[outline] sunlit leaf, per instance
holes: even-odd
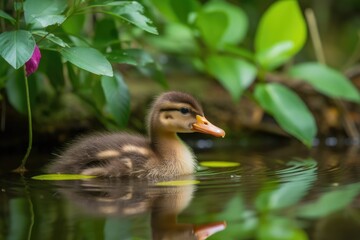
[[[155,183],[156,186],[182,186],[195,185],[200,183],[200,181],[196,180],[176,180],[172,181],[168,181],[160,182]]]
[[[26,61],[28,61],[32,55],[35,47],[35,41],[31,33],[27,31],[23,30],[18,30],[16,31],[4,32],[0,34],[0,54],[13,68],[17,69],[24,65]]]
[[[26,0],[24,3],[24,10],[25,20],[27,24],[31,24],[33,28],[44,28],[51,25],[57,24],[61,24],[65,20],[65,16],[61,15],[67,6],[67,0]]]
[[[0,10],[0,18],[3,18],[8,20],[13,24],[17,21],[11,16],[2,10]]]
[[[103,90],[106,103],[105,104],[105,108],[108,113],[115,121],[118,125],[118,127],[122,128],[126,126],[127,124],[130,112],[130,95],[127,86],[120,75],[117,72],[114,77],[110,77],[104,76],[101,79],[101,85]]]
[[[93,48],[85,47],[73,47],[71,48],[65,48],[60,51],[63,57],[78,67],[98,75],[113,76],[113,70],[111,65],[107,59],[97,50]]]
[[[89,179],[96,178],[96,176],[85,175],[77,174],[45,174],[41,175],[33,176],[32,179],[39,180],[51,180],[55,181],[70,180],[74,180]]]
[[[264,67],[271,69],[280,65],[293,56],[302,48],[305,43],[307,35],[306,24],[300,8],[296,0],[283,0],[281,1],[277,1],[271,5],[261,18],[255,37],[255,48],[259,63]]]
[[[275,83],[269,84],[258,84],[255,89],[255,98],[260,105],[262,107],[276,119],[276,120],[283,129],[297,138],[305,144],[305,145],[310,146],[316,134],[317,130],[316,124],[313,116],[304,103],[295,93],[286,87]]]
[[[225,56],[209,56],[206,60],[206,65],[207,71],[219,81],[230,93],[234,100],[238,100],[246,89],[252,84],[255,79],[257,71],[256,67],[248,62],[242,59]]]
[[[351,203],[360,192],[360,184],[356,183],[357,184],[352,184],[323,194],[320,198],[313,202],[305,205],[301,207],[297,210],[297,215],[301,217],[312,218],[317,218],[324,217],[327,215],[340,210],[344,208]]]
[[[236,162],[219,161],[203,161],[199,163],[201,166],[206,167],[220,168],[233,167],[240,166],[240,163]]]
[[[152,25],[152,21],[146,16],[144,14],[144,8],[139,2],[135,1],[125,1],[121,2],[111,2],[106,6],[113,6],[110,8],[105,10],[104,13],[117,17],[138,27],[150,33],[154,34],[158,34],[157,29]]]
[[[350,80],[345,77],[342,73],[325,65],[318,63],[305,63],[296,65],[290,69],[290,74],[292,77],[300,79],[307,82],[320,92],[330,97],[339,98],[356,102],[360,103],[360,94],[356,87],[352,84]]]

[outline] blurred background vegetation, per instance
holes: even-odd
[[[107,129],[112,130],[128,128],[144,131],[144,117],[149,103],[157,93],[168,89],[188,91],[198,97],[203,104],[209,119],[226,129],[229,136],[234,138],[255,133],[269,133],[282,136],[291,135],[310,147],[315,136],[346,136],[358,141],[360,125],[359,103],[360,73],[360,4],[358,0],[335,1],[313,0],[300,1],[290,0],[266,1],[253,0],[211,1],[189,0],[97,1],[73,0],[41,0],[9,1],[1,0],[0,5],[1,52],[0,65],[1,128],[1,146],[11,151],[26,143],[27,122],[23,66],[35,44],[40,47],[42,57],[38,71],[29,77],[31,103],[35,130],[35,143],[41,143],[46,150],[46,143],[63,141],[80,132],[91,130]],[[17,47],[15,58],[23,54],[24,62],[14,66],[6,49],[6,33],[14,34],[24,30],[33,43],[23,49]],[[321,44],[316,46],[316,31],[320,35]],[[316,22],[311,20],[311,12],[315,16]]]

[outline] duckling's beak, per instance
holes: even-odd
[[[225,135],[225,131],[209,122],[205,117],[198,115],[196,115],[196,119],[197,121],[192,126],[193,130],[199,132],[212,135],[218,137],[224,137]]]

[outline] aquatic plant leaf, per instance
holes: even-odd
[[[119,73],[115,73],[114,77],[103,76],[101,79],[101,87],[102,87],[105,99],[105,110],[110,117],[117,123],[118,127],[122,128],[126,126],[127,124],[130,112],[130,95],[127,86],[124,81],[122,77]]]
[[[301,207],[297,211],[297,215],[301,217],[310,218],[316,218],[323,217],[332,213],[340,210],[344,208],[351,203],[360,192],[360,183],[356,183],[341,188],[337,190],[331,191],[323,194],[319,199],[312,203],[309,203]]]
[[[233,167],[240,166],[240,163],[236,162],[219,161],[203,161],[199,163],[201,166],[206,167],[220,168]]]
[[[29,31],[21,30],[14,31],[4,32],[0,34],[0,54],[13,68],[17,69],[24,65],[26,61],[28,61],[32,55],[35,47],[35,41],[32,35]]]
[[[360,94],[356,87],[352,83],[346,76],[340,72],[327,66],[320,63],[312,62],[314,63],[305,63],[296,65],[291,68],[289,72],[290,76],[304,81],[312,85],[315,89],[324,94],[330,97],[339,98],[356,102],[360,104]]]
[[[96,178],[96,176],[85,175],[77,174],[45,174],[41,175],[33,176],[32,179],[39,180],[52,180],[56,181],[67,180],[74,180],[89,179]]]
[[[277,1],[271,5],[261,18],[255,37],[255,47],[258,61],[265,69],[272,69],[282,64],[297,53],[304,45],[306,40],[307,34],[306,24],[300,8],[296,0],[287,0],[285,1]]]
[[[24,14],[26,23],[31,25],[34,28],[44,28],[48,26],[56,24],[60,24],[65,21],[66,17],[62,14],[67,6],[67,0],[28,0],[24,2]]]
[[[156,186],[180,186],[195,185],[200,183],[200,181],[196,180],[176,180],[172,181],[168,181],[160,182],[155,183]]]
[[[111,65],[109,61],[97,50],[93,48],[85,47],[72,47],[70,48],[63,48],[60,52],[64,58],[78,67],[98,75],[103,75],[113,77],[113,70]]]
[[[252,64],[244,60],[238,58],[216,55],[212,55],[214,56],[209,56],[206,60],[206,68],[209,73],[213,76],[228,90],[232,97],[235,101],[239,100],[244,91],[252,84],[255,79],[257,71],[256,67]]]
[[[292,91],[286,87],[276,83],[271,83],[267,84],[257,84],[255,90],[254,95],[256,100],[266,111],[272,115],[283,129],[303,142],[305,145],[310,146],[317,132],[317,127],[313,116],[302,100]]]

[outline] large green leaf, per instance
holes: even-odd
[[[25,20],[27,24],[31,24],[33,28],[44,28],[51,25],[57,24],[61,24],[65,20],[65,16],[61,15],[67,6],[67,0],[26,0],[24,3],[24,10]]]
[[[346,78],[343,74],[336,70],[319,63],[304,63],[302,64],[296,65],[290,69],[290,74],[291,76],[305,81],[312,85],[315,89],[324,94],[330,97],[340,98],[360,103],[360,94],[356,87],[352,84],[350,80]]]
[[[227,44],[237,45],[245,36],[248,28],[248,21],[247,17],[245,13],[242,9],[235,5],[233,5],[224,1],[211,1],[204,6],[204,11],[209,13],[210,12],[221,12],[225,14],[227,19],[227,25],[223,25],[224,30],[225,30],[221,40],[222,45]]]
[[[120,74],[116,73],[114,77],[110,77],[104,76],[101,79],[101,84],[104,94],[106,102],[105,105],[105,110],[108,114],[118,125],[118,127],[122,128],[126,126],[129,117],[130,109],[130,96],[127,87]]]
[[[206,61],[206,65],[207,71],[219,81],[230,93],[234,100],[238,100],[244,91],[251,85],[254,80],[256,76],[257,71],[256,67],[244,60],[237,58],[230,57],[226,56],[218,56],[214,55],[207,58]]]
[[[111,65],[107,59],[97,50],[92,48],[86,47],[74,47],[70,48],[65,48],[61,50],[61,53],[64,58],[80,68],[86,70],[95,74],[109,76],[113,76],[113,70]]]
[[[148,17],[144,15],[144,8],[139,2],[133,1],[125,1],[121,2],[111,2],[105,5],[107,6],[111,6],[110,8],[105,10],[104,13],[117,17],[138,27],[150,33],[154,34],[158,34],[157,30],[153,25],[152,27],[152,22]]]
[[[0,34],[0,54],[13,68],[17,69],[24,65],[26,61],[28,61],[32,55],[35,47],[35,41],[31,33],[27,31],[23,30],[16,30],[18,31],[4,32]]]
[[[220,47],[222,43],[221,41],[226,30],[228,25],[228,19],[226,15],[226,14],[221,11],[216,11],[208,12],[202,11],[197,15],[196,24],[196,25],[200,32],[201,36],[203,39],[206,45],[210,47],[215,49]]]
[[[196,12],[200,6],[197,0],[180,0],[182,1],[174,0],[151,0],[152,4],[158,9],[167,20],[175,22],[180,22],[183,24],[189,24],[189,18],[190,14]]]
[[[317,130],[316,124],[313,116],[304,103],[295,93],[286,87],[276,83],[272,83],[270,84],[259,84],[256,86],[254,96],[257,101],[266,111],[272,115],[283,129],[303,142],[305,145],[310,146],[316,134]]]
[[[300,8],[296,0],[283,0],[274,2],[261,18],[260,23],[255,36],[255,47],[259,62],[263,67],[271,69],[278,66],[296,54],[303,46],[306,40],[307,35],[306,24]]]

